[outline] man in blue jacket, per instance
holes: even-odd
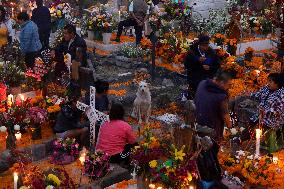
[[[51,17],[49,9],[47,7],[43,6],[43,0],[36,0],[37,9],[36,7],[32,12],[32,21],[37,25],[39,34],[39,37],[42,44],[43,48],[48,48],[49,46],[49,41],[51,29]]]
[[[19,35],[20,43],[20,48],[22,52],[25,56],[25,62],[27,67],[32,68],[34,67],[34,63],[35,59],[42,47],[41,43],[39,39],[38,28],[36,24],[32,21],[30,20],[29,15],[25,12],[20,12],[17,17],[18,21],[21,26],[20,37]]]

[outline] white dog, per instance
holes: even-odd
[[[138,118],[140,124],[142,123],[142,119],[143,115],[145,118],[145,122],[148,123],[151,112],[151,95],[150,90],[148,84],[144,81],[143,81],[139,83],[139,87],[137,92],[136,94],[136,98],[134,102],[134,106],[132,114],[132,116]]]

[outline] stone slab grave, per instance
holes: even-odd
[[[126,42],[126,43],[110,44],[104,44],[101,42],[97,42],[93,40],[85,39],[86,43],[88,48],[93,48],[95,47],[97,49],[110,52],[114,52],[119,50],[122,46],[127,45],[132,45],[136,43]]]

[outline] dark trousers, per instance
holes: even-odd
[[[119,164],[125,166],[130,166],[130,153],[133,147],[138,146],[138,143],[133,143],[135,144],[126,144],[124,148],[124,152],[123,150],[122,154],[126,156],[123,157],[122,158],[121,153],[117,154],[110,157],[110,163],[114,163]]]
[[[39,31],[39,38],[42,45],[42,49],[48,48],[49,46],[50,31]]]
[[[143,26],[139,26],[135,19],[130,18],[120,22],[118,26],[117,38],[120,38],[121,35],[124,27],[127,27],[134,26],[135,30],[136,38],[136,43],[137,45],[140,44],[141,40],[142,40],[142,36]]]
[[[25,56],[25,63],[28,68],[33,68],[34,66],[36,56],[37,58],[38,52],[28,52],[30,53],[26,53]]]

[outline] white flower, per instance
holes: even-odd
[[[54,186],[50,185],[49,185],[45,188],[48,189],[54,189]]]
[[[239,157],[240,156],[245,156],[245,152],[241,150],[240,151],[236,151]]]
[[[14,125],[14,130],[19,131],[20,130],[20,126],[18,125]]]
[[[4,126],[1,126],[0,128],[0,132],[6,132],[7,130],[8,129]]]
[[[252,160],[254,159],[254,156],[252,154],[251,156],[247,156],[247,159]]]
[[[240,130],[242,132],[246,129],[243,127],[241,127]]]
[[[235,155],[236,159],[240,159],[240,156],[236,156]]]
[[[238,132],[236,128],[231,128],[230,130],[232,135],[236,135]]]

